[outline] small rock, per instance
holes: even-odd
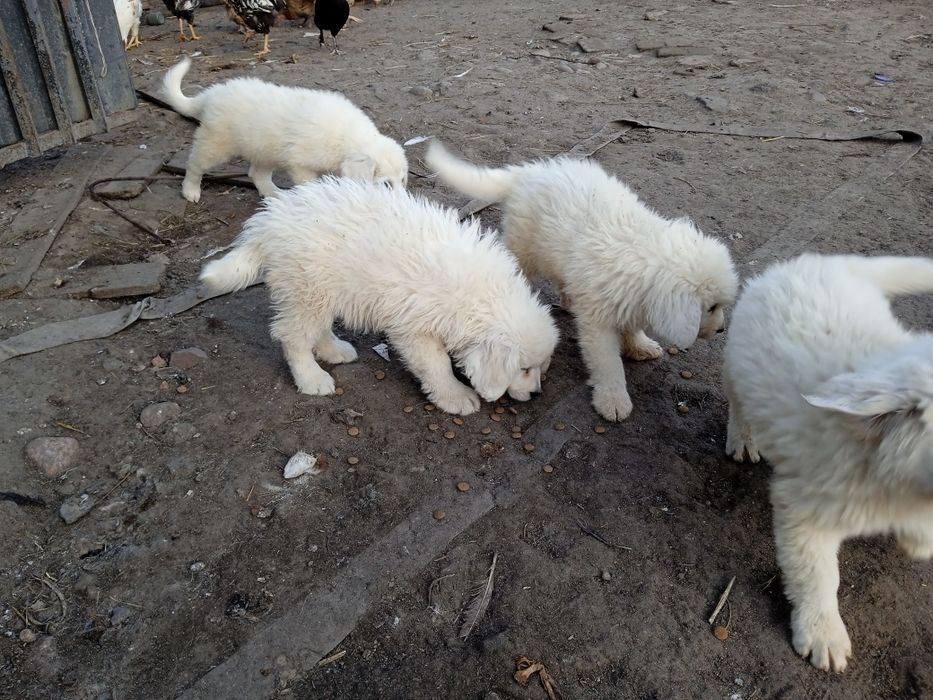
[[[577,40],[577,44],[584,53],[590,53],[606,51],[610,48],[608,44],[601,39],[582,36]]]
[[[66,524],[72,524],[91,511],[95,504],[95,500],[87,494],[82,494],[67,498],[62,504],[59,511],[60,515]]]
[[[155,11],[151,11],[146,13],[145,20],[146,25],[151,26],[158,26],[164,24],[165,20],[164,14],[160,12]]]
[[[26,447],[26,455],[30,461],[50,478],[58,478],[71,466],[78,454],[80,447],[78,441],[71,437],[39,437],[29,442]]]
[[[691,379],[693,376],[692,372],[688,370],[683,370],[680,372],[680,376],[685,379]]]
[[[167,366],[167,362],[161,355],[157,355],[150,360],[150,364],[155,368],[163,368]]]
[[[117,606],[111,610],[110,615],[109,622],[112,627],[118,626],[128,619],[132,614],[132,610],[125,606]]]
[[[643,14],[643,19],[647,21],[658,21],[662,17],[667,14],[667,10],[648,10]]]
[[[150,405],[143,409],[140,415],[140,422],[144,427],[151,428],[157,427],[169,421],[179,417],[181,413],[181,408],[177,403],[171,402],[161,402]]]
[[[650,51],[654,51],[660,48],[667,46],[667,40],[658,38],[640,38],[635,41],[636,49],[641,52]]]
[[[718,69],[720,67],[711,56],[695,55],[689,55],[680,58],[676,61],[678,65],[689,68],[702,69]]]
[[[716,96],[697,96],[696,99],[705,107],[711,111],[718,112],[729,111],[729,104],[724,98]]]
[[[193,424],[185,422],[180,422],[173,425],[169,433],[170,440],[175,444],[181,444],[186,442],[194,437],[198,434],[198,429]]]
[[[554,472],[554,467],[550,464],[544,464],[542,468],[544,472],[549,474]]]
[[[20,631],[19,636],[19,640],[24,643],[28,644],[34,642],[39,636],[32,630],[28,628],[25,628]]]
[[[759,58],[737,58],[730,60],[729,65],[738,68],[742,68],[759,63],[763,60]]]
[[[602,580],[606,582],[611,581],[612,577],[611,573],[607,570],[602,570],[601,575]]]
[[[558,422],[554,424],[554,430],[557,431],[561,431],[565,430],[566,426],[566,424],[562,422]]]
[[[189,570],[192,572],[197,573],[204,570],[206,566],[204,562],[196,561],[190,565]]]
[[[284,468],[283,475],[285,479],[292,479],[307,473],[314,475],[322,471],[316,468],[317,459],[313,456],[300,450],[294,454],[288,461]]]
[[[432,89],[426,86],[415,86],[408,89],[409,93],[419,97],[432,97],[434,93]]]
[[[559,61],[557,64],[557,68],[563,72],[570,73],[575,72],[573,66],[569,62],[563,61]]]
[[[173,368],[185,370],[192,368],[204,360],[208,359],[208,354],[202,349],[195,347],[191,347],[172,352],[170,360],[170,364]]]

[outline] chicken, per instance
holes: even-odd
[[[305,27],[311,18],[314,12],[315,4],[315,0],[285,0],[286,7],[283,13],[283,17],[288,20],[292,20],[303,19],[301,26]]]
[[[244,41],[251,39],[256,33],[262,34],[264,38],[263,47],[255,56],[267,55],[270,51],[268,44],[270,31],[278,13],[286,10],[286,0],[224,0],[228,12],[237,24],[247,29],[247,34]]]
[[[347,0],[316,0],[313,19],[315,25],[320,31],[320,44],[325,45],[324,30],[329,31],[334,39],[334,54],[339,54],[336,36],[345,25],[349,17],[349,4]]]
[[[200,0],[163,0],[166,7],[179,21],[179,30],[178,41],[182,42],[189,40],[184,31],[185,22],[191,30],[191,40],[199,40],[201,37],[196,34],[194,24],[194,10],[200,7]]]
[[[139,38],[139,29],[142,12],[142,4],[141,0],[114,0],[114,7],[117,17],[119,29],[122,37],[125,49],[129,49],[141,45]]]

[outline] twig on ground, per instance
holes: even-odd
[[[726,604],[736,578],[737,577],[733,576],[721,596],[708,622],[711,626],[714,623],[718,615]]]

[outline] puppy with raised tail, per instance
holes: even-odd
[[[593,389],[593,406],[608,421],[623,421],[632,411],[620,350],[632,360],[660,358],[663,349],[646,332],[685,349],[698,337],[709,338],[724,327],[723,307],[734,300],[738,284],[731,257],[723,244],[702,234],[688,219],[666,219],[645,206],[632,191],[594,162],[561,158],[495,169],[474,166],[452,156],[435,140],[429,146],[426,161],[444,182],[469,196],[504,203],[504,238],[530,279],[547,279],[559,288],[563,305],[569,305],[578,327],[578,339]]]
[[[328,173],[405,188],[407,184],[408,166],[403,148],[393,140],[381,134],[368,116],[340,93],[282,86],[252,78],[237,78],[211,86],[192,98],[182,94],[181,83],[192,63],[186,56],[166,73],[163,83],[163,96],[167,103],[180,114],[198,119],[200,124],[195,133],[182,187],[183,196],[191,202],[199,202],[201,180],[205,172],[238,156],[250,161],[249,175],[261,195],[268,196],[278,191],[271,178],[274,170],[285,170],[296,185]]]
[[[264,207],[247,221],[233,251],[206,266],[200,277],[211,290],[227,292],[246,287],[263,275],[276,312],[271,334],[281,342],[298,390],[309,395],[333,394],[334,380],[317,362],[348,363],[358,358],[353,347],[332,333],[334,319],[358,331],[384,333],[411,371],[417,376],[429,400],[448,413],[467,415],[480,408],[480,397],[492,402],[507,391],[516,400],[526,400],[541,388],[541,371],[546,368],[559,336],[548,309],[535,296],[512,255],[491,235],[484,235],[477,223],[459,223],[456,213],[401,190],[350,180],[328,177],[293,188],[265,201]],[[452,374],[451,357],[476,389],[463,384]]]
[[[893,532],[908,556],[928,560],[933,554],[933,334],[909,332],[892,314],[889,297],[933,291],[933,259],[915,258],[805,255],[773,266],[747,284],[733,312],[725,354],[724,381],[730,405],[726,451],[737,460],[767,458],[774,467],[771,488],[777,556],[787,595],[793,606],[791,623],[793,647],[819,669],[843,671],[853,650],[838,607],[837,592],[840,580],[837,552],[845,538]]]

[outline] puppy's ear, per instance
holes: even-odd
[[[347,157],[341,164],[340,169],[340,175],[348,178],[370,182],[374,181],[376,169],[376,164],[374,160],[365,154],[355,154]]]
[[[915,397],[910,396],[908,392],[891,381],[891,377],[887,373],[879,371],[866,371],[838,375],[822,383],[812,392],[803,396],[804,400],[813,406],[860,417],[877,416],[915,408],[919,405]]]
[[[700,300],[692,293],[678,291],[668,294],[658,293],[648,302],[647,319],[651,331],[669,344],[682,348],[688,348],[694,343],[699,332],[702,313]]]
[[[462,365],[464,372],[479,395],[486,401],[493,402],[504,394],[519,370],[520,360],[518,350],[503,343],[485,342],[476,346],[465,355]]]

